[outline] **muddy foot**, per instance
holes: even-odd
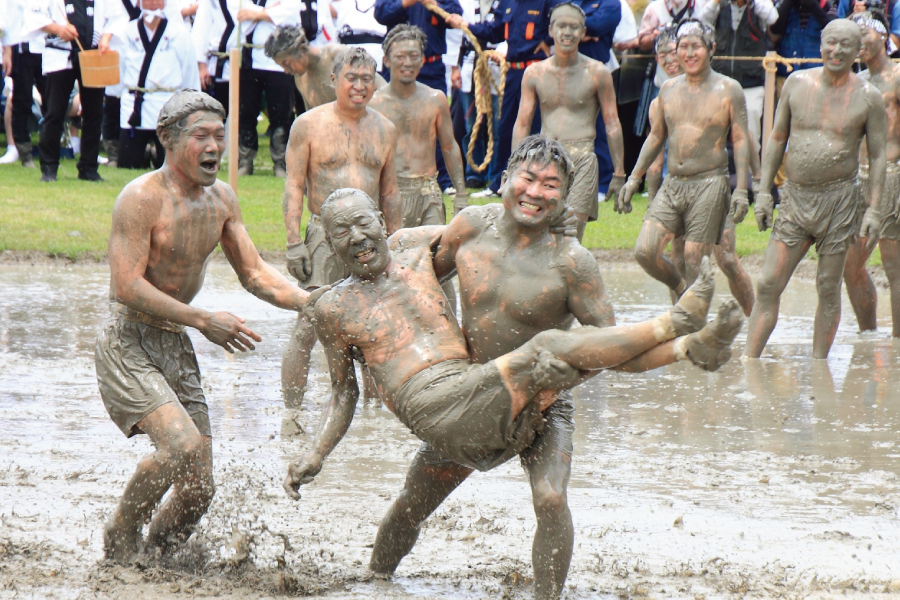
[[[141,543],[141,535],[139,529],[124,528],[118,526],[111,520],[106,525],[104,529],[104,540],[105,558],[126,566],[131,563],[139,551]]]
[[[714,320],[700,331],[684,338],[686,356],[695,365],[707,371],[715,371],[731,358],[731,345],[741,328],[744,320],[744,315],[736,300],[732,299],[721,304]]]
[[[696,332],[702,329],[707,321],[707,315],[714,292],[714,270],[708,257],[703,257],[697,278],[691,287],[687,289],[670,312],[673,326],[676,336],[681,336]]]

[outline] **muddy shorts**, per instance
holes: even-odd
[[[306,229],[306,234],[304,242],[310,254],[311,275],[304,283],[298,284],[302,288],[310,291],[326,285],[330,285],[347,277],[349,273],[343,264],[333,251],[326,239],[319,215],[312,215]]]
[[[436,175],[408,177],[397,176],[401,200],[402,228],[408,228],[426,225],[446,225],[446,211],[442,194]]]
[[[587,214],[589,221],[596,221],[598,214],[598,195],[599,169],[597,157],[594,151],[594,138],[562,143],[574,165],[574,176],[566,198],[566,204],[578,213]]]
[[[666,177],[659,191],[645,214],[643,221],[657,222],[678,237],[684,236],[686,241],[695,243],[716,244],[720,241],[731,207],[731,200],[729,178],[727,172],[716,170],[688,178],[675,176],[670,173]]]
[[[818,186],[800,186],[787,180],[782,188],[778,214],[775,220],[772,237],[791,247],[807,242],[811,237],[814,241],[817,253],[821,255],[838,254],[845,252],[856,239],[860,226],[859,197],[859,183],[856,177],[849,179]]]
[[[520,459],[523,464],[546,461],[555,453],[561,453],[571,458],[574,449],[573,438],[575,428],[574,423],[575,408],[571,389],[560,392],[558,400],[542,413],[544,423],[542,432],[537,434],[532,444],[519,454]],[[442,457],[428,443],[423,443],[418,452],[425,465],[451,468],[459,465]]]
[[[143,433],[136,424],[161,406],[170,402],[180,402],[203,436],[211,436],[211,432],[208,410],[201,384],[199,368],[191,342],[183,327],[167,321],[162,321],[115,303],[111,305],[111,315],[98,336],[95,348],[95,365],[101,397],[109,416],[127,437]]]
[[[431,446],[438,455],[459,465],[481,471],[487,471],[519,454],[533,444],[537,434],[543,431],[544,420],[536,402],[530,402],[516,418],[512,419],[512,399],[494,362],[473,365],[466,360],[449,360],[428,367],[403,383],[394,395],[393,404],[395,414],[419,438]]]
[[[880,238],[895,241],[900,241],[900,225],[897,221],[900,216],[892,209],[897,205],[897,201],[900,196],[900,163],[888,163],[881,206],[889,208],[893,213],[885,216]],[[862,165],[859,170],[860,192],[860,207],[861,215],[865,212],[868,195],[868,168]]]

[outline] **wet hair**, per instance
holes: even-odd
[[[375,213],[379,213],[380,209],[377,203],[366,193],[360,189],[352,188],[339,188],[330,194],[325,200],[320,208],[319,215],[324,223],[327,214],[334,210],[339,202],[344,199],[355,196],[360,197],[366,200],[370,207]]]
[[[702,42],[708,50],[712,50],[715,43],[716,32],[714,28],[698,19],[692,18],[685,20],[678,24],[675,36],[677,44],[682,38],[690,36],[696,36],[700,38]]]
[[[396,42],[401,41],[413,41],[418,43],[421,51],[424,55],[427,39],[424,32],[418,26],[406,24],[401,24],[392,28],[386,35],[382,44],[384,55],[388,56],[392,45]]]
[[[561,182],[561,194],[564,199],[574,179],[574,166],[564,147],[557,141],[542,135],[531,135],[523,140],[518,147],[513,150],[507,165],[507,171],[511,175],[526,164],[534,164],[542,168],[552,163],[557,165]]]
[[[336,78],[340,73],[344,66],[351,66],[361,65],[371,69],[374,73],[377,68],[375,60],[363,48],[351,46],[347,46],[336,53],[332,66],[332,71]]]
[[[308,47],[308,41],[305,33],[302,27],[290,25],[279,25],[274,31],[266,40],[264,44],[264,52],[266,56],[273,59],[278,56],[287,53],[294,53],[305,52]]]
[[[660,29],[655,41],[654,52],[658,53],[660,48],[671,43],[677,43],[676,37],[677,25],[670,24],[661,28]]]
[[[224,121],[226,117],[225,109],[221,103],[207,94],[194,90],[182,90],[175,93],[164,105],[160,111],[156,125],[157,132],[168,131],[170,135],[179,136],[186,130],[188,118],[193,114],[199,112],[211,112],[216,114]]]
[[[552,7],[549,14],[551,26],[554,21],[554,14],[559,8],[567,7],[576,11],[580,15],[580,19],[583,25],[586,21],[586,16],[582,7],[569,0],[567,0]]]

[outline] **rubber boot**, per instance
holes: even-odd
[[[287,129],[283,127],[279,127],[272,131],[270,142],[270,153],[273,161],[274,175],[280,178],[286,178],[286,164],[285,160],[288,135]]]
[[[41,170],[42,176],[40,180],[42,182],[57,182],[57,167],[42,164],[40,168]]]
[[[258,151],[241,145],[239,151],[239,161],[238,176],[245,176],[253,174],[253,162]]]
[[[108,160],[107,167],[112,168],[118,168],[119,146],[118,140],[104,140],[103,145],[106,152]]]
[[[15,145],[19,154],[19,158],[23,167],[28,168],[35,168],[36,166],[33,159],[32,152],[33,146],[31,142],[26,142],[24,143],[16,143]]]

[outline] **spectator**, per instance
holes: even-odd
[[[338,42],[338,36],[331,10],[331,4],[329,0],[301,0],[299,19],[299,24],[303,29],[311,47],[321,47],[327,44]]]
[[[777,53],[786,58],[821,58],[820,44],[821,32],[827,23],[838,17],[832,0],[781,0],[776,8],[779,14],[778,20],[769,28],[770,38],[778,44]],[[813,68],[819,66],[819,63],[801,63],[793,65],[794,70]],[[778,64],[778,73],[783,77],[788,74],[783,65]]]
[[[694,0],[652,0],[644,11],[638,36],[640,51],[645,52],[653,51],[656,38],[661,28],[667,25],[680,22],[684,19],[692,17],[694,12]],[[657,88],[666,80],[662,79],[654,82]],[[660,74],[661,70],[657,68],[656,73]]]
[[[387,28],[375,19],[375,0],[332,0],[331,8],[336,15],[336,26],[341,44],[363,48],[376,60],[377,70],[383,71],[383,51],[382,46]]]
[[[634,14],[627,0],[620,0],[621,12],[621,19],[613,35],[613,45],[614,49],[620,52],[639,47],[638,32]],[[620,66],[614,54],[611,54],[610,59],[607,65],[611,72],[615,71]]]
[[[0,0],[0,47],[2,47],[2,74],[0,74],[0,91],[3,91],[7,78],[11,78],[13,67],[13,47],[17,47],[21,33],[20,27],[24,13],[20,0]],[[7,152],[0,160],[0,164],[11,164],[17,161],[19,157],[12,129],[12,109],[9,91],[7,91],[3,117],[4,121],[4,128],[7,138]]]

